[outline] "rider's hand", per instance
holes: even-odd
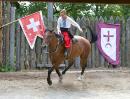
[[[83,32],[82,28],[79,28],[80,32]]]
[[[58,29],[58,34],[61,35],[61,31],[59,30]]]

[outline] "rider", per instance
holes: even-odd
[[[76,40],[72,34],[71,34],[69,30],[71,26],[72,25],[76,27],[81,31],[79,32],[83,32],[81,27],[73,20],[68,16],[67,15],[66,10],[64,9],[60,11],[60,17],[58,19],[57,24],[57,28],[58,34],[59,34],[63,35],[65,43],[65,53],[64,54],[66,58],[68,56],[68,52],[70,47],[70,44],[71,38],[73,42],[76,42]]]

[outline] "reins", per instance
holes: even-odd
[[[56,36],[55,34],[56,40],[57,38],[58,42],[54,50],[49,49],[49,52],[46,52],[51,54],[57,52],[58,48],[59,50],[60,45],[60,41]],[[51,36],[51,38],[54,37],[54,36]],[[48,45],[49,45],[49,44],[48,43]]]
[[[60,42],[59,44],[59,40],[58,38],[58,42],[56,46],[55,50],[51,50],[49,51],[50,55],[52,53],[58,52],[57,51],[59,48]]]

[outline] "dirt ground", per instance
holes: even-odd
[[[78,81],[77,78],[78,77],[80,72],[78,71],[68,71],[63,77],[63,82],[61,83],[59,83],[57,74],[54,72],[52,73],[52,77],[53,85],[49,87],[46,81],[47,73],[46,69],[45,71],[26,71],[18,72],[0,73],[0,99],[130,99],[130,70],[126,69],[122,69],[120,70],[86,70],[83,81]]]

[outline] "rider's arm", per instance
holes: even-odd
[[[57,25],[57,31],[59,35],[61,33],[60,26],[60,18],[58,18]]]
[[[76,27],[81,31],[82,31],[81,26],[80,28],[79,24],[77,24],[74,20],[69,17],[67,17],[71,24]]]

